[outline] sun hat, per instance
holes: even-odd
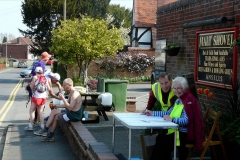
[[[53,78],[57,80],[58,82],[60,79],[60,75],[57,73],[50,73],[49,75]]]
[[[50,59],[52,55],[48,54],[48,52],[43,52],[41,55],[41,60],[46,60]]]
[[[43,72],[42,67],[36,67],[35,70],[36,73],[42,73]]]

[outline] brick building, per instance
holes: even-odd
[[[181,48],[180,53],[176,56],[167,56],[166,61],[166,71],[171,73],[175,76],[181,76],[187,73],[193,73],[195,76],[195,82],[197,82],[197,87],[209,87],[215,94],[210,104],[217,106],[224,104],[224,98],[221,98],[221,86],[221,82],[227,81],[225,78],[236,80],[240,78],[240,71],[239,58],[236,49],[230,50],[229,43],[227,42],[228,45],[223,46],[209,47],[212,49],[221,50],[221,47],[225,49],[228,55],[223,59],[226,59],[223,63],[230,66],[231,73],[216,74],[212,74],[213,77],[207,77],[203,80],[199,81],[202,77],[198,76],[201,73],[199,65],[203,55],[200,43],[200,36],[204,37],[204,33],[207,37],[210,33],[213,37],[218,34],[224,36],[229,32],[231,32],[231,38],[237,38],[238,36],[240,21],[240,1],[236,0],[185,0],[157,0],[157,33],[156,40],[166,40],[167,44],[176,43],[180,44]],[[200,101],[205,101],[207,97],[200,97]],[[232,63],[228,63],[226,57],[229,59],[229,55]],[[214,70],[221,70],[221,68],[213,67]],[[222,68],[223,72],[230,69]],[[203,64],[207,66],[209,64]],[[199,83],[203,81],[205,83]]]
[[[7,52],[7,58],[12,58],[21,60],[25,60],[32,59],[33,61],[34,57],[33,54],[30,53],[29,48],[31,44],[32,46],[32,41],[28,38],[22,37],[18,37],[18,38],[11,40],[7,42],[1,44],[0,46],[1,54],[2,52],[1,57],[6,57],[6,50]]]

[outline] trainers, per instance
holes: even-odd
[[[29,125],[25,127],[24,130],[28,131],[32,131],[33,129],[33,127],[30,127]]]
[[[35,131],[34,134],[40,136],[46,137],[47,135],[47,131],[41,130],[37,131]]]
[[[41,124],[40,122],[35,122],[34,124],[35,126],[39,126],[40,128]]]
[[[54,137],[51,138],[47,136],[46,138],[42,139],[42,142],[55,142]]]

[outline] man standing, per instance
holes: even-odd
[[[162,110],[166,111],[170,106],[172,106],[177,98],[178,97],[174,96],[174,92],[171,88],[172,84],[172,75],[168,73],[164,72],[161,72],[159,76],[159,81],[153,84],[150,92],[149,95],[148,103],[146,109],[142,112],[145,113],[146,113],[147,110]]]
[[[72,79],[68,78],[63,81],[63,85],[64,91],[69,92],[69,96],[67,101],[64,96],[60,92],[59,94],[59,98],[65,103],[61,105],[54,105],[55,109],[52,110],[50,114],[49,118],[43,130],[41,130],[34,132],[35,135],[44,136],[48,136],[41,141],[46,142],[51,142],[55,141],[54,138],[54,132],[58,124],[58,121],[63,125],[68,123],[70,121],[79,121],[81,120],[82,108],[82,99],[80,93],[74,89]],[[63,113],[61,113],[61,110],[57,109],[60,108],[64,108],[67,110]],[[50,127],[50,132],[48,135],[48,131]]]

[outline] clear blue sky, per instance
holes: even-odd
[[[19,28],[24,30],[28,28],[22,23],[21,7],[22,1],[23,0],[0,0],[0,23],[1,21],[0,28],[0,33],[5,34],[11,34],[15,36],[16,37],[23,36],[19,33],[18,28]],[[123,7],[132,9],[133,1],[134,0],[111,0],[110,4],[119,4]]]

